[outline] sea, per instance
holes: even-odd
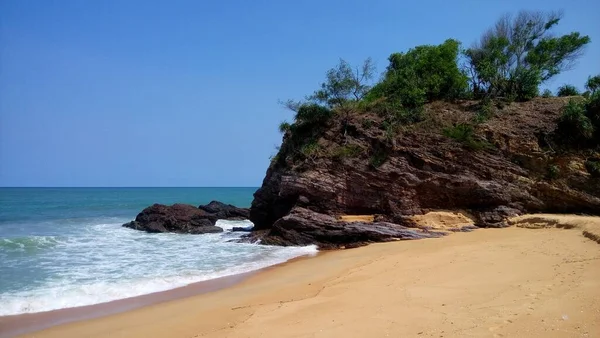
[[[123,223],[133,220],[140,211],[154,203],[170,204],[183,203],[198,205],[216,200],[242,207],[249,207],[256,188],[0,188],[0,316],[41,312],[102,303],[171,289],[202,281],[248,272],[284,262],[296,257],[316,254],[316,246],[296,247],[277,247],[234,242],[243,234],[230,231],[233,226],[253,226],[249,221],[218,221],[216,225],[225,229],[223,233],[198,235],[176,234],[153,234],[122,227]]]

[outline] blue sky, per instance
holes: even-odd
[[[581,87],[588,75],[600,73],[600,1],[491,1],[252,1],[22,0],[2,0],[0,4],[0,186],[260,186],[274,148],[282,141],[276,126],[292,116],[277,104],[279,99],[300,98],[317,88],[327,69],[335,65],[340,57],[354,64],[372,56],[381,72],[386,67],[388,55],[422,44],[438,44],[449,38],[458,39],[468,46],[504,12],[515,12],[521,9],[544,10],[564,10],[565,16],[555,32],[564,33],[577,30],[592,37],[592,42],[574,70],[558,76],[546,86],[553,89],[566,82]]]

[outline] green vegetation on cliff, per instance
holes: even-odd
[[[479,43],[466,50],[465,54],[468,60],[468,68],[471,75],[472,90],[475,95],[488,95],[520,101],[529,100],[538,95],[539,85],[563,71],[568,70],[580,55],[583,47],[590,42],[590,38],[577,32],[555,37],[550,30],[560,22],[560,15],[556,13],[550,13],[521,11],[515,16],[506,15],[497,21],[493,27],[483,34]]]
[[[418,46],[405,53],[394,53],[389,58],[389,64],[382,80],[369,93],[367,99],[370,103],[384,97],[390,104],[410,109],[421,107],[426,102],[445,99],[455,99],[464,95],[468,89],[467,76],[459,69],[457,61],[460,51],[460,42],[450,39],[437,46]]]
[[[326,73],[326,78],[318,90],[301,102],[288,101],[282,104],[296,113],[293,123],[283,122],[279,129],[284,135],[284,141],[273,161],[273,165],[286,167],[323,158],[335,161],[342,161],[358,157],[367,157],[372,168],[377,168],[386,162],[396,146],[397,138],[407,133],[419,131],[435,134],[457,142],[470,151],[494,151],[494,145],[481,130],[484,124],[513,102],[524,102],[540,96],[539,87],[560,72],[570,69],[590,41],[589,37],[576,32],[557,36],[551,32],[560,22],[560,14],[523,11],[514,16],[508,15],[501,17],[471,48],[463,49],[459,40],[449,39],[438,45],[421,45],[404,52],[392,53],[388,59],[389,63],[379,81],[373,82],[376,73],[372,60],[368,59],[358,67],[354,67],[344,60]],[[585,85],[587,91],[584,97],[573,98],[565,106],[553,135],[543,135],[544,144],[554,151],[562,149],[594,150],[600,147],[600,76],[589,77]],[[435,101],[461,102],[468,112],[459,117],[441,113],[443,107],[435,108]],[[566,85],[559,89],[557,96],[576,96],[581,95],[574,86]],[[550,98],[553,94],[547,89],[541,96]],[[368,141],[358,139],[357,134],[368,135]],[[596,163],[587,166],[595,173]]]
[[[562,115],[558,121],[557,136],[560,141],[563,141],[561,145],[567,147],[573,146],[581,148],[592,148],[600,146],[600,92],[596,92],[588,98],[581,97],[570,99],[568,103],[563,109]]]
[[[581,95],[581,94],[578,89],[574,86],[569,84],[565,84],[565,85],[560,86],[557,91],[557,96],[562,97],[573,96],[577,96]]]

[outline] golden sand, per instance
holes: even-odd
[[[473,220],[468,217],[463,213],[458,212],[442,211],[436,211],[421,215],[416,215],[411,217],[411,219],[421,226],[422,226],[437,230],[460,229],[467,227],[472,227],[474,223]]]
[[[533,229],[517,227],[478,230],[468,233],[457,233],[442,238],[377,244],[355,249],[323,253],[313,258],[300,260],[256,274],[243,282],[227,289],[150,306],[119,314],[55,327],[27,336],[44,337],[364,337],[600,337],[600,246],[582,235],[585,231],[596,233],[600,230],[600,218],[549,216],[532,215],[528,220],[512,219],[513,224],[547,224]],[[563,224],[570,224],[565,228],[556,228]]]
[[[373,222],[375,217],[374,215],[343,215],[338,217],[338,220],[348,222]]]

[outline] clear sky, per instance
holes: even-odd
[[[300,98],[317,88],[327,69],[335,65],[340,57],[354,64],[371,56],[382,73],[389,55],[422,44],[438,44],[449,38],[459,39],[467,47],[504,12],[515,12],[521,9],[544,10],[564,9],[565,17],[555,32],[564,33],[577,30],[592,37],[592,41],[576,68],[559,76],[545,87],[553,89],[564,83],[572,83],[581,88],[588,75],[600,73],[600,1],[508,0],[452,1],[257,1],[43,0],[0,0],[0,186],[260,186],[275,147],[282,140],[276,126],[292,116],[278,105],[278,99]]]

